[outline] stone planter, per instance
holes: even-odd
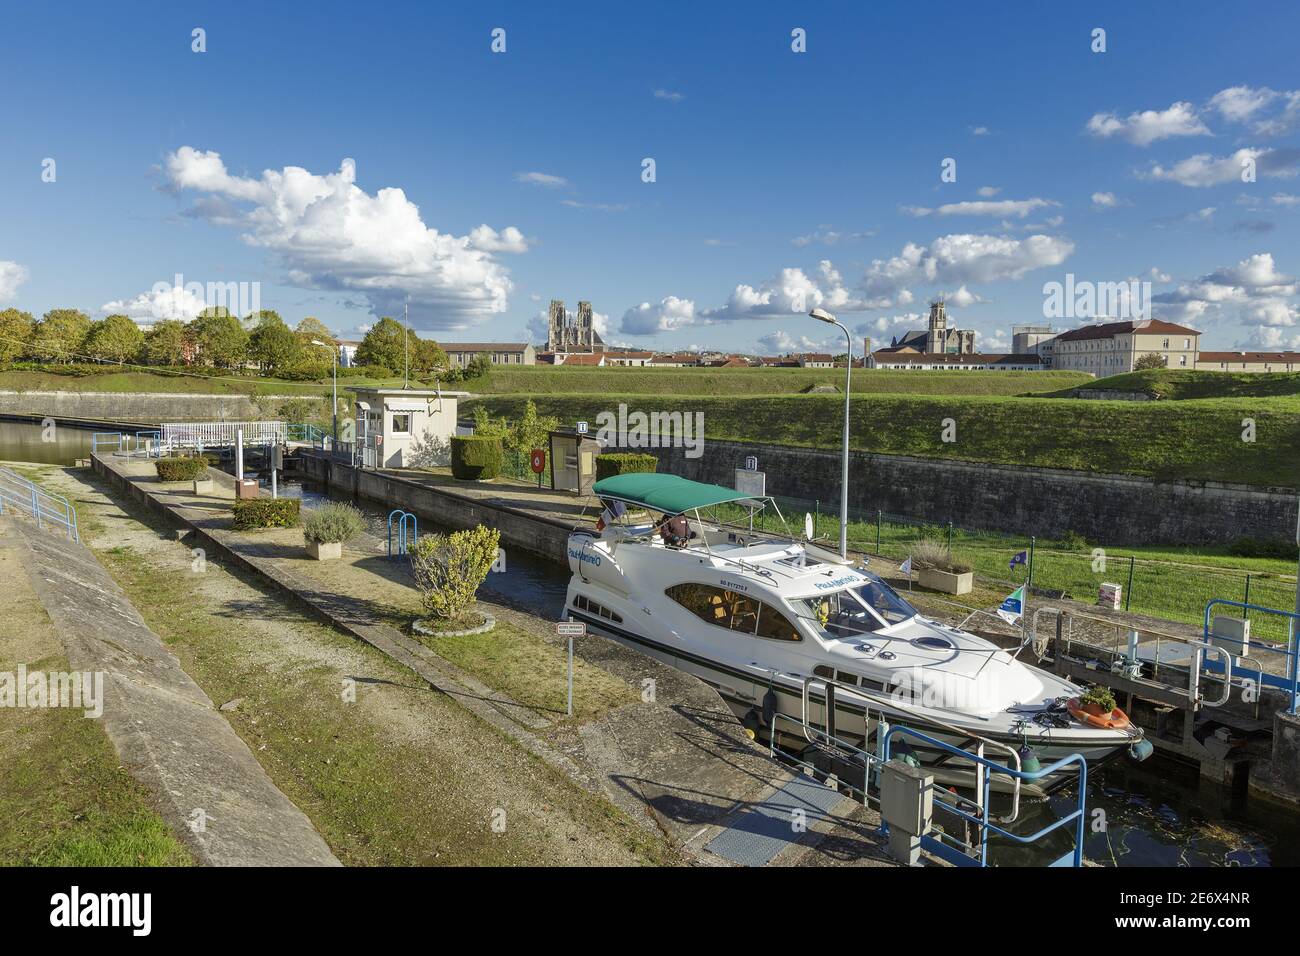
[[[919,569],[918,574],[918,582],[921,586],[946,593],[958,595],[970,592],[973,586],[973,572],[952,573],[935,569]]]
[[[192,483],[193,493],[198,494],[208,494],[212,493],[214,485],[213,479],[209,477],[195,478]]]
[[[307,554],[312,558],[318,560],[341,559],[341,542],[306,542]]]
[[[495,629],[496,621],[489,615],[484,615],[485,619],[483,624],[477,627],[468,629],[447,631],[437,631],[426,625],[419,618],[412,623],[412,630],[416,633],[430,638],[469,636],[487,633]]]

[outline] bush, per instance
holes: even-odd
[[[1089,544],[1084,536],[1072,530],[1068,530],[1061,536],[1057,542],[1061,550],[1076,552],[1089,551]]]
[[[1229,553],[1235,556],[1297,560],[1297,546],[1289,541],[1274,539],[1263,540],[1247,536],[1242,536],[1234,540],[1228,549]]]
[[[236,530],[246,530],[258,528],[293,527],[298,526],[300,514],[300,500],[285,498],[274,499],[268,498],[236,500],[233,505],[232,528]]]
[[[205,456],[193,457],[171,457],[158,459],[155,464],[158,477],[161,481],[170,482],[190,481],[205,476],[209,465],[209,459]]]
[[[479,526],[473,529],[453,533],[449,535],[437,534],[421,537],[411,552],[412,569],[424,606],[433,617],[445,621],[458,621],[474,606],[476,592],[497,559],[500,534],[498,530]]]
[[[597,455],[595,460],[597,480],[628,473],[654,473],[657,469],[658,459],[654,455],[642,453],[609,453]]]
[[[502,469],[503,451],[501,438],[490,436],[451,436],[451,461],[453,477],[462,480],[487,480],[499,476]]]
[[[1085,691],[1079,698],[1081,704],[1086,705],[1090,704],[1098,706],[1104,714],[1108,714],[1116,708],[1117,704],[1116,698],[1111,690],[1097,684]]]
[[[359,510],[349,504],[338,502],[329,502],[307,514],[303,521],[304,537],[307,542],[326,543],[343,543],[355,537],[364,530],[364,520]]]
[[[956,560],[946,544],[934,538],[923,538],[916,543],[911,552],[913,567],[919,570],[936,570],[954,574],[970,573],[973,569],[969,564]]]

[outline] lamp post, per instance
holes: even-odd
[[[330,348],[333,362],[333,402],[332,409],[333,417],[331,453],[338,440],[337,413],[337,378],[338,356],[337,346],[330,346],[319,340],[313,339],[311,344]]]
[[[849,443],[850,421],[850,396],[852,353],[852,338],[848,328],[838,322],[833,315],[819,308],[815,308],[809,314],[812,318],[839,327],[846,335],[846,377],[843,434],[840,531],[840,556],[847,560],[848,497],[849,493]]]

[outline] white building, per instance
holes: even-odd
[[[451,436],[456,434],[458,399],[470,393],[432,389],[354,387],[357,398],[355,439],[368,467],[410,468],[412,445],[418,442],[423,444],[449,441]]]

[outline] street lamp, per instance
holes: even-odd
[[[333,362],[333,403],[332,408],[333,418],[331,451],[337,443],[338,437],[337,410],[337,373],[338,361],[337,346],[332,346],[319,340],[313,339],[311,344],[330,348]]]
[[[851,368],[852,362],[852,339],[849,330],[836,320],[834,316],[823,309],[815,308],[809,314],[811,318],[839,327],[846,335],[846,377],[843,434],[840,533],[840,556],[847,560],[847,539],[848,517],[850,403]]]

